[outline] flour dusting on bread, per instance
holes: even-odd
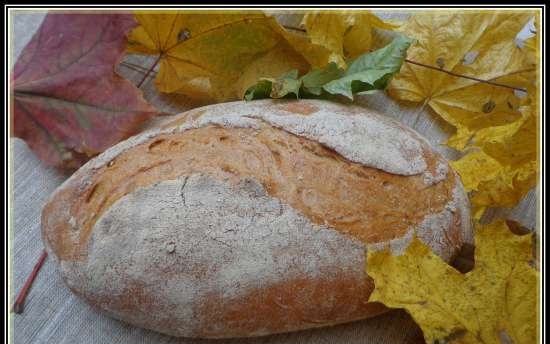
[[[177,180],[167,180],[145,188],[140,188],[120,199],[96,222],[88,247],[87,260],[82,262],[63,262],[62,266],[69,285],[80,286],[80,293],[99,300],[121,297],[126,293],[128,285],[138,285],[154,294],[154,299],[144,305],[135,304],[136,310],[131,321],[142,326],[149,326],[148,313],[162,314],[164,319],[177,319],[182,324],[188,324],[190,328],[180,328],[178,335],[188,334],[195,325],[193,321],[202,315],[191,312],[205,295],[212,292],[221,293],[227,302],[255,289],[298,277],[319,278],[321,274],[342,273],[353,275],[364,275],[364,244],[328,227],[315,224],[278,199],[268,196],[263,186],[251,179],[246,179],[235,186],[201,175],[193,175]],[[116,316],[117,302],[101,306]]]
[[[344,105],[337,105],[323,101],[305,101],[309,104],[314,106],[317,110],[306,115],[299,115],[288,110],[279,104],[268,101],[258,101],[253,103],[237,102],[231,103],[222,109],[218,107],[206,107],[200,117],[193,119],[181,125],[178,129],[183,130],[200,127],[210,124],[215,124],[226,127],[257,127],[261,124],[260,120],[296,135],[319,142],[340,154],[348,160],[360,163],[366,166],[380,169],[390,173],[402,175],[412,175],[419,174],[425,171],[427,166],[423,156],[423,143],[411,135],[405,127],[392,120],[373,112],[365,110],[360,112],[354,107],[347,111],[343,110]]]

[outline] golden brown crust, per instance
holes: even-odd
[[[256,336],[337,324],[366,318],[378,315],[388,310],[383,304],[366,302],[367,298],[357,297],[361,295],[368,295],[374,288],[372,280],[344,274],[327,278],[319,278],[314,280],[307,278],[300,278],[280,283],[275,283],[266,288],[256,289],[231,302],[225,302],[215,292],[205,298],[206,302],[199,305],[195,311],[199,314],[210,314],[209,318],[198,326],[193,336],[198,337],[212,338],[219,337],[221,331],[224,337]],[[219,324],[224,324],[226,329],[222,331],[218,329]],[[307,302],[310,300],[324,300],[324,302]]]
[[[196,317],[199,321],[194,330],[184,336],[200,338],[224,338],[257,336],[294,331],[309,328],[328,326],[374,317],[389,310],[383,304],[375,302],[367,302],[368,296],[374,288],[372,279],[350,274],[340,274],[329,278],[312,279],[305,277],[272,284],[268,287],[250,290],[239,298],[228,301],[215,292],[209,293],[197,305],[193,311],[194,314],[205,315]],[[110,315],[115,317],[119,314],[132,314],[137,318],[136,312],[147,313],[142,310],[150,309],[155,300],[155,295],[144,292],[145,286],[134,283],[128,283],[126,290],[127,297],[114,298],[106,295],[83,294],[77,289],[71,288],[74,293],[92,305],[102,310],[110,309]],[[161,315],[156,316],[145,323],[137,323],[129,319],[122,319],[143,327],[155,330],[162,328],[163,333],[179,336],[182,330],[180,320]],[[320,302],[308,302],[316,299]]]
[[[439,213],[451,199],[455,181],[452,173],[444,181],[428,187],[421,176],[399,176],[348,161],[319,143],[290,134],[280,129],[265,127],[258,131],[251,129],[231,129],[210,126],[173,134],[162,134],[122,153],[93,175],[89,185],[83,187],[77,183],[68,187],[45,206],[44,214],[51,213],[50,207],[70,205],[70,213],[79,228],[78,238],[66,235],[70,232],[68,220],[56,222],[60,228],[45,227],[48,241],[61,259],[77,259],[82,256],[93,225],[106,209],[121,197],[137,188],[199,172],[209,174],[221,180],[228,179],[234,183],[245,177],[251,177],[260,181],[271,195],[291,205],[316,223],[325,223],[366,243],[377,243],[403,236],[407,230],[416,226],[430,213]],[[433,171],[441,160],[435,153],[425,150],[429,169]]]
[[[435,176],[442,166],[450,170],[440,182],[426,183],[425,175],[401,176],[352,162],[318,142],[264,124],[259,128],[227,128],[211,125],[184,131],[164,132],[119,153],[109,162],[92,172],[79,170],[46,205],[42,213],[43,237],[47,245],[59,260],[70,262],[86,261],[89,242],[94,225],[113,204],[136,189],[198,173],[235,185],[245,178],[251,178],[260,182],[271,197],[278,198],[317,224],[325,224],[366,244],[384,243],[402,237],[431,215],[441,213],[454,199],[458,181],[445,160],[426,144],[422,144],[423,157],[430,173]],[[363,274],[344,273],[336,277],[302,276],[247,291],[239,298],[228,301],[214,293],[200,302],[193,312],[206,315],[189,335],[199,337],[240,337],[282,332],[355,320],[375,315],[386,310],[383,306],[366,302],[374,287],[371,280]],[[115,300],[106,295],[80,294],[84,299],[102,309],[110,309],[115,317],[146,309],[155,299],[138,284],[129,282],[127,295]],[[458,249],[463,240],[463,220],[460,207],[453,212],[451,224],[443,234],[450,249]],[[147,323],[135,321],[130,316],[123,319],[144,327],[179,335],[177,321],[159,316]],[[286,109],[305,117],[318,109],[314,106],[297,103],[283,105]],[[185,114],[163,128],[174,128],[189,120]],[[305,303],[298,295],[306,291],[311,302]],[[190,113],[195,120],[203,114],[203,109]]]

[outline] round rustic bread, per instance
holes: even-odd
[[[321,101],[284,101],[266,100],[220,104],[199,108],[179,115],[169,124],[133,137],[113,147],[89,162],[57,189],[44,208],[42,215],[43,238],[48,251],[58,262],[65,281],[72,291],[107,314],[135,325],[176,336],[219,338],[263,335],[342,323],[375,315],[386,310],[382,305],[366,302],[375,285],[365,272],[365,249],[390,248],[396,255],[401,252],[415,235],[447,261],[457,253],[463,243],[472,241],[468,203],[459,179],[447,162],[419,134],[397,122],[362,108]]]

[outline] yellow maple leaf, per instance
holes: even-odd
[[[523,11],[504,12],[494,11],[483,11],[455,13],[435,11],[414,15],[398,30],[419,41],[408,50],[407,59],[460,74],[501,83],[520,88],[525,87],[526,74],[531,75],[535,69],[532,60],[526,58],[527,52],[519,48],[514,40],[517,34],[533,15],[533,12]],[[462,151],[477,130],[492,126],[502,125],[515,121],[520,115],[516,108],[519,101],[512,90],[458,77],[407,62],[392,81],[388,89],[389,94],[396,99],[415,102],[423,102],[429,106],[446,121],[457,129],[456,133],[448,140],[447,144]]]
[[[523,47],[530,52],[530,56],[532,60],[531,63],[536,64],[540,61],[539,46],[540,42],[540,38],[539,27],[538,23],[540,23],[540,13],[536,12],[535,18],[533,23],[534,29],[530,28],[530,30],[533,35],[527,38],[523,43]]]
[[[479,219],[487,207],[513,207],[537,182],[537,175],[539,170],[538,153],[538,129],[537,102],[520,107],[523,117],[507,125],[492,127],[481,130],[475,135],[474,144],[482,149],[467,154],[458,160],[450,163],[459,174],[467,191],[472,191],[470,198],[474,211],[474,218]],[[535,90],[530,94],[536,94]]]
[[[373,252],[369,251],[367,259],[367,272],[374,280],[376,288],[368,300],[381,302],[390,307],[406,309],[423,330],[424,336],[428,343],[471,343],[500,344],[504,343],[527,344],[537,343],[538,329],[538,273],[531,265],[533,261],[531,246],[532,236],[528,235],[520,236],[513,234],[502,220],[478,229],[476,233],[475,267],[468,273],[462,274],[444,262],[416,237],[401,256],[393,256],[389,250]]]
[[[521,116],[511,123],[481,129],[475,133],[471,145],[477,149],[467,154],[458,160],[451,163],[462,179],[467,190],[471,191],[470,198],[475,219],[480,219],[487,207],[511,207],[518,203],[528,191],[537,184],[539,165],[538,156],[540,119],[539,112],[539,74],[537,73],[527,81],[527,96],[519,102],[517,111]],[[538,64],[538,43],[539,35],[535,35],[527,40],[524,45],[529,52],[528,56],[533,63]]]
[[[530,189],[536,185],[538,167],[535,160],[530,160],[516,168],[504,165],[481,150],[467,155],[455,162],[451,162],[453,167],[465,182],[465,186],[468,191],[472,191],[470,199],[473,209],[473,218],[478,221],[481,218],[488,207],[513,207]],[[489,172],[483,176],[483,171]]]
[[[135,17],[140,25],[131,32],[128,41],[128,51],[132,53],[159,55],[160,69],[156,79],[156,86],[162,92],[173,92],[185,94],[193,98],[219,101],[229,99],[241,98],[248,87],[255,83],[260,77],[275,77],[294,69],[304,72],[313,67],[322,67],[327,63],[329,52],[323,47],[309,43],[306,37],[285,31],[274,19],[260,12],[248,11],[244,12],[150,11],[135,12]]]
[[[394,98],[416,102],[424,102],[445,120],[457,129],[446,144],[458,150],[475,147],[453,165],[464,181],[465,187],[469,191],[475,219],[480,219],[488,207],[513,206],[535,185],[538,168],[537,157],[537,138],[538,108],[534,105],[526,105],[524,100],[517,97],[513,90],[450,75],[407,62],[389,86],[389,92]],[[418,44],[409,49],[407,58],[412,61],[442,68],[456,74],[471,76],[529,90],[529,98],[538,92],[533,86],[533,81],[537,76],[537,60],[532,41],[526,42],[524,49],[519,48],[515,40],[517,34],[533,16],[534,12],[520,11],[509,12],[487,11],[461,13],[430,12],[413,16],[400,29],[418,40]]]
[[[385,22],[369,11],[314,11],[308,13],[303,17],[302,24],[306,29],[308,36],[312,43],[325,47],[331,52],[328,62],[334,62],[340,67],[344,68],[346,66],[345,59],[352,59],[368,51],[372,46],[372,32],[373,28],[389,29],[394,29],[398,26]]]

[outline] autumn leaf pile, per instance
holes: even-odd
[[[475,269],[463,275],[442,261],[415,238],[404,254],[396,257],[385,251],[369,252],[367,273],[375,279],[376,289],[371,299],[408,310],[421,327],[428,343],[534,343],[537,336],[537,272],[532,266],[530,237],[513,235],[502,221],[483,227],[478,222],[489,207],[513,207],[537,184],[539,113],[538,33],[520,45],[515,40],[517,34],[536,14],[527,11],[425,12],[413,14],[399,25],[383,21],[369,11],[312,11],[301,14],[301,26],[291,28],[282,26],[273,16],[260,12],[145,11],[131,14],[48,14],[37,33],[23,51],[13,69],[12,88],[14,134],[24,139],[38,156],[51,166],[74,169],[115,143],[139,131],[142,123],[159,112],[144,100],[138,88],[113,71],[125,54],[154,55],[154,66],[143,66],[144,70],[157,68],[155,85],[158,92],[178,94],[206,102],[266,98],[321,98],[341,101],[377,91],[386,91],[394,100],[420,108],[426,107],[455,129],[445,144],[461,153],[461,158],[452,162],[469,194],[478,228]],[[382,30],[394,40],[377,50],[376,32]]]

